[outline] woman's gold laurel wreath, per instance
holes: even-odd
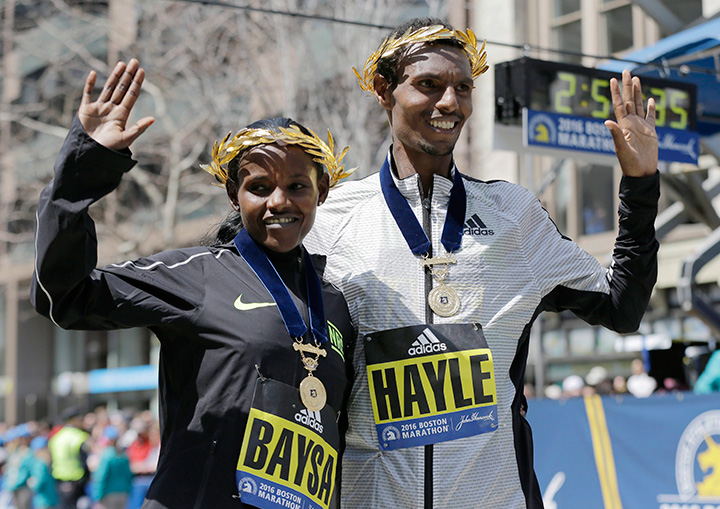
[[[472,79],[476,78],[488,69],[487,61],[487,55],[485,51],[485,42],[483,42],[482,47],[478,50],[476,37],[472,30],[468,28],[466,33],[459,30],[450,30],[441,25],[435,25],[418,29],[414,31],[410,29],[403,34],[390,39],[386,38],[372,55],[367,59],[361,74],[353,67],[355,74],[362,89],[371,93],[374,91],[373,80],[376,73],[379,60],[391,56],[402,47],[413,44],[430,42],[445,39],[459,41],[471,65]]]
[[[288,128],[279,127],[280,132],[271,131],[266,129],[243,129],[231,137],[232,133],[228,133],[222,141],[214,143],[211,156],[213,160],[208,164],[201,164],[200,167],[215,177],[221,187],[225,187],[228,179],[227,164],[241,152],[249,148],[263,144],[271,144],[279,141],[290,144],[298,145],[318,163],[326,167],[330,177],[330,186],[333,187],[340,180],[352,174],[356,169],[345,170],[341,162],[350,147],[346,147],[338,155],[334,155],[334,141],[329,129],[327,144],[316,135],[313,131],[309,130],[310,135],[305,134],[296,125],[292,125]]]

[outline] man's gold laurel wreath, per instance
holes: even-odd
[[[228,133],[222,141],[214,143],[212,151],[212,161],[208,164],[201,164],[200,167],[215,177],[221,186],[225,188],[228,178],[227,164],[242,151],[261,144],[271,144],[279,141],[284,143],[298,145],[318,163],[326,167],[330,177],[330,186],[332,187],[340,180],[350,175],[356,168],[346,170],[340,162],[346,154],[349,148],[348,146],[337,155],[334,154],[334,140],[328,129],[328,143],[323,142],[314,132],[309,130],[311,135],[304,134],[296,125],[292,125],[288,128],[279,127],[280,132],[276,132],[265,129],[243,129],[231,137],[232,133]]]
[[[404,46],[419,43],[425,43],[445,39],[459,41],[471,65],[472,79],[476,78],[488,69],[486,62],[485,42],[483,42],[482,47],[478,50],[476,37],[472,30],[468,28],[466,33],[459,30],[450,30],[441,25],[433,26],[425,27],[412,31],[410,29],[403,34],[390,39],[386,38],[372,55],[367,59],[361,74],[353,67],[355,74],[362,89],[369,92],[374,92],[373,80],[376,73],[379,60],[390,56]]]

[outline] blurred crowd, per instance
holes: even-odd
[[[9,427],[0,422],[0,509],[139,509],[156,468],[160,445],[160,434],[158,422],[150,411],[132,412],[122,410],[110,411],[100,406],[90,413],[75,407],[64,411],[57,422],[28,422]],[[545,387],[543,396],[552,399],[563,399],[596,395],[631,395],[642,399],[653,394],[690,390],[685,384],[673,378],[665,378],[660,382],[649,375],[642,359],[632,360],[630,377],[609,373],[605,366],[593,366],[584,377],[576,374],[569,375],[560,383]],[[692,388],[699,393],[720,392],[720,349],[711,358]],[[525,398],[536,397],[533,386],[525,385]]]
[[[150,411],[131,413],[124,411],[109,412],[102,407],[86,414],[78,408],[67,409],[56,423],[28,422],[12,427],[0,423],[0,473],[2,480],[0,491],[0,509],[42,509],[46,508],[65,509],[124,509],[136,506],[132,501],[137,498],[141,501],[148,485],[155,471],[159,454],[160,436],[158,423]]]
[[[545,387],[543,396],[552,399],[563,399],[596,395],[628,395],[640,398],[646,398],[653,394],[660,394],[691,390],[685,383],[671,377],[664,378],[661,383],[649,375],[642,359],[633,359],[631,366],[632,374],[628,377],[621,375],[612,375],[604,366],[595,366],[583,377],[576,374],[569,375],[559,384],[552,384]],[[526,385],[524,395],[528,398],[535,397],[535,392],[532,386]]]

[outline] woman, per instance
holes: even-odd
[[[206,167],[226,188],[233,208],[245,227],[238,231],[235,218],[220,231],[227,241],[213,246],[172,250],[146,258],[96,269],[97,249],[94,226],[87,212],[89,205],[115,189],[124,173],[134,165],[127,147],[154,122],[149,116],[128,127],[127,121],[145,76],[136,59],[116,66],[96,101],[91,101],[96,75],[92,71],[86,80],[81,105],[55,166],[55,178],[41,194],[36,237],[36,268],[31,296],[36,309],[63,328],[100,329],[146,326],[161,340],[159,372],[160,421],[163,426],[158,470],[146,498],[143,508],[210,508],[318,506],[335,506],[334,488],[339,446],[336,411],[344,406],[353,331],[345,303],[337,289],[319,281],[312,262],[300,243],[313,223],[316,206],[326,198],[330,180],[315,161],[321,160],[336,176],[344,174],[330,147],[292,121],[281,119],[253,125],[215,145],[212,163]]]

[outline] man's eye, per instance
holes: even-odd
[[[418,85],[425,88],[432,88],[436,85],[435,84],[432,80],[422,80],[418,82]]]

